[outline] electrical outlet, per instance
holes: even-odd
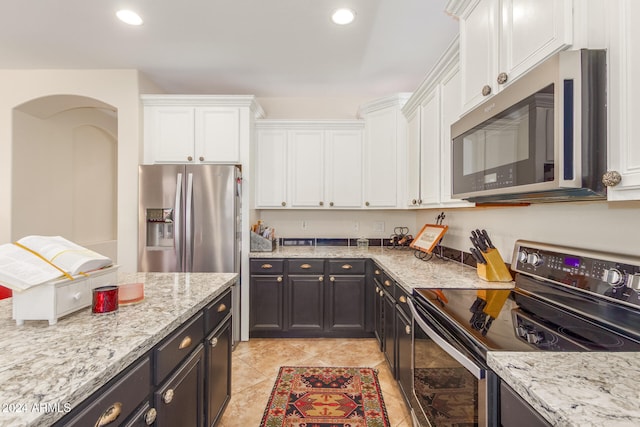
[[[373,230],[376,232],[384,232],[385,230],[385,222],[383,221],[375,221],[373,225]]]
[[[303,220],[301,223],[301,229],[303,230],[307,230],[308,226],[308,224],[306,220]]]
[[[358,232],[359,230],[359,223],[358,221],[354,221],[353,226],[353,231]]]

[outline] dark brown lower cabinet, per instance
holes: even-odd
[[[251,275],[250,282],[250,326],[251,332],[267,331],[267,332],[284,330],[284,281],[282,275],[272,276],[274,275]]]
[[[395,301],[389,292],[384,291],[383,306],[384,332],[383,330],[383,351],[386,359],[389,364],[391,371],[395,378],[397,378],[396,365],[395,325],[396,318],[395,309]]]
[[[154,394],[154,405],[157,411],[156,427],[202,427],[204,419],[204,381],[205,375],[204,348],[201,343],[197,348],[178,369]]]
[[[397,347],[396,360],[397,379],[406,402],[409,402],[412,391],[413,372],[412,371],[412,323],[408,316],[398,307],[396,311],[395,331]]]
[[[205,339],[206,375],[206,400],[207,404],[206,427],[213,427],[220,419],[231,397],[232,323],[230,315],[225,321]]]
[[[344,275],[330,275],[327,292],[328,307],[327,312],[327,330],[333,332],[352,332],[357,333],[365,331],[366,327],[365,322],[366,318],[365,303],[366,299],[365,295],[366,287],[365,275],[354,275],[350,276]]]
[[[313,274],[311,275],[288,275],[287,282],[287,329],[291,331],[322,331],[324,328],[324,275],[320,274]]]

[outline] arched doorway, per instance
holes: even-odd
[[[11,238],[15,240],[29,234],[59,235],[104,254],[115,260],[117,247],[117,109],[96,99],[73,95],[53,95],[31,100],[13,108],[12,163],[12,215]]]

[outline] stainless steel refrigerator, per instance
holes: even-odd
[[[241,229],[240,224],[241,175],[238,167],[231,165],[168,165],[139,165],[139,235],[138,270],[144,272],[240,272]],[[233,308],[239,308],[239,290],[236,285],[233,289]],[[239,330],[236,323],[234,327],[234,338],[238,336]],[[239,316],[235,312],[234,323],[239,322]]]

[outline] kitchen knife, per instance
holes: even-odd
[[[486,252],[488,249],[488,247],[479,239],[475,238],[472,236],[470,236],[470,239],[473,244],[478,250],[482,252]]]
[[[475,248],[470,248],[471,253],[478,263],[482,264],[486,264],[487,263],[486,259],[482,256],[481,252],[480,252]]]
[[[484,228],[481,232],[484,239],[489,248],[495,249],[495,247],[492,242],[488,235],[487,231]]]

